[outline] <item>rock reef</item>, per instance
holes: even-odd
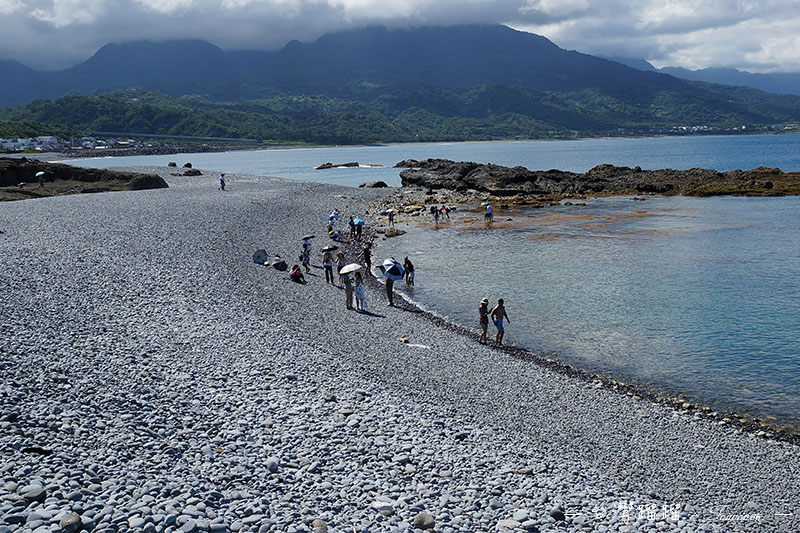
[[[24,158],[0,158],[0,201],[16,200],[39,197],[83,193],[129,190],[142,190],[168,187],[167,183],[160,175],[102,169],[84,168],[61,164],[28,159]],[[36,173],[44,172],[44,187],[38,187]]]
[[[540,199],[558,199],[566,197],[599,196],[638,194],[657,194],[699,196],[727,195],[775,196],[800,194],[800,173],[785,173],[777,168],[760,167],[749,171],[735,170],[724,172],[697,168],[686,170],[663,169],[659,170],[644,170],[640,167],[621,167],[605,164],[597,166],[583,174],[559,170],[530,170],[522,166],[513,167],[436,159],[428,159],[423,161],[407,160],[396,163],[395,168],[407,168],[400,173],[403,187],[417,187],[431,191],[444,190],[459,192],[477,191],[500,197],[522,196]]]

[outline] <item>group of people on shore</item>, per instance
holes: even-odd
[[[337,280],[334,276],[334,266],[338,277],[338,285],[344,287],[346,298],[346,308],[362,312],[367,311],[366,291],[364,285],[364,276],[359,270],[352,267],[346,272],[341,271],[346,265],[345,253],[341,250],[335,252],[336,246],[329,246],[323,250],[322,265],[325,272],[325,282],[337,286]],[[488,326],[490,318],[496,329],[495,344],[502,347],[505,330],[503,326],[510,321],[502,298],[498,299],[497,304],[489,310],[489,298],[483,297],[478,308],[480,332],[478,340],[482,345],[487,343]],[[402,264],[402,275],[407,287],[413,287],[415,280],[415,266],[407,255]],[[307,273],[311,273],[310,266],[311,245],[309,237],[303,239],[302,249],[299,258]],[[372,266],[371,262],[372,256],[371,243],[367,242],[359,254],[366,268],[366,272],[370,274]],[[361,239],[361,225],[355,223],[355,219],[351,216],[348,220],[350,231],[349,241]],[[300,283],[306,283],[300,265],[294,264],[289,273],[290,279]],[[386,275],[385,288],[389,307],[393,305],[393,279]],[[329,237],[334,230],[334,225],[340,215],[335,209],[328,219]],[[438,222],[440,212],[449,217],[449,209],[444,206],[437,208],[433,206],[430,211]],[[494,217],[491,206],[487,204],[485,217],[488,222]]]
[[[437,224],[441,217],[444,221],[445,217],[448,221],[450,218],[450,213],[452,209],[450,206],[441,205],[440,207],[433,205],[430,208],[430,212],[434,219],[434,222]]]

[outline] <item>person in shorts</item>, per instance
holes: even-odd
[[[509,319],[504,306],[504,300],[501,298],[491,312],[490,315],[497,329],[496,343],[499,347],[503,345],[504,328],[503,319],[510,323],[510,319]]]
[[[413,264],[408,257],[405,257],[404,264],[403,263],[404,272],[406,279],[406,285],[410,287],[414,286],[415,269]]]

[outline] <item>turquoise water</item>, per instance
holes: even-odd
[[[625,198],[590,200],[589,205],[498,213],[493,228],[485,228],[478,212],[457,213],[449,224],[408,226],[409,235],[383,242],[375,257],[411,255],[418,269],[417,285],[410,296],[425,307],[476,329],[476,307],[481,297],[505,298],[511,320],[506,339],[540,352],[552,353],[582,368],[608,373],[718,407],[800,427],[800,198],[710,198],[650,197],[644,203]],[[313,148],[79,160],[75,164],[96,167],[193,163],[194,167],[226,172],[266,175],[355,186],[366,181],[382,180],[399,186],[398,169],[391,168],[398,160],[434,157],[580,172],[604,163],[653,169],[702,167],[724,170],[765,166],[800,172],[800,135],[763,136],[682,137]],[[318,164],[353,161],[384,167],[314,171]]]
[[[417,275],[415,289],[395,285],[429,310],[477,329],[477,307],[481,297],[504,298],[510,319],[505,338],[539,352],[551,353],[581,368],[610,374],[717,407],[800,426],[800,198],[718,198],[650,197],[644,202],[623,198],[589,200],[588,205],[496,212],[495,224],[487,228],[478,209],[453,216],[449,223],[404,226],[409,234],[382,242],[375,256],[412,257]]]
[[[778,167],[785,171],[800,171],[800,135],[752,135],[748,136],[730,136],[590,139],[570,141],[539,141],[417,144],[381,146],[275,149],[269,150],[88,159],[70,161],[77,165],[101,168],[112,166],[145,165],[165,166],[173,160],[180,166],[189,161],[195,167],[223,172],[255,174],[356,186],[367,181],[382,180],[392,186],[400,186],[399,170],[392,168],[397,162],[407,159],[445,158],[460,161],[472,161],[510,166],[520,165],[533,169],[556,169],[584,172],[597,165],[604,163],[648,169],[672,168],[677,169],[710,168],[722,171],[739,168],[749,169],[761,166]],[[368,165],[382,165],[382,168],[333,169],[314,171],[314,167],[326,162],[338,164],[353,161]]]

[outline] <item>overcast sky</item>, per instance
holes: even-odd
[[[35,69],[61,69],[84,60],[108,42],[202,38],[226,50],[245,49],[277,50],[293,38],[306,42],[332,31],[379,24],[395,27],[473,23],[501,23],[548,37],[560,47],[597,55],[645,58],[656,66],[681,66],[693,69],[717,66],[737,68],[754,72],[800,72],[800,0],[343,0],[0,0],[0,59],[15,59]]]

